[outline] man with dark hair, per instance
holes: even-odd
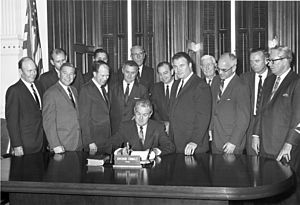
[[[153,102],[154,112],[152,118],[155,120],[162,121],[165,125],[167,133],[169,132],[169,114],[170,100],[171,94],[172,92],[176,92],[178,85],[179,81],[175,81],[174,78],[174,70],[172,66],[169,62],[163,61],[165,62],[160,62],[157,66],[157,71],[159,75],[161,82],[156,83],[151,87],[150,92],[150,97],[152,104]]]
[[[210,88],[205,81],[192,72],[192,61],[188,54],[184,52],[178,52],[172,58],[172,64],[176,74],[180,81],[177,89],[172,96],[170,108],[170,136],[174,138],[174,142],[177,153],[185,153],[185,155],[192,155],[195,153],[200,153],[207,152],[209,148],[208,143],[208,128],[211,115],[211,93]]]
[[[44,93],[49,87],[50,87],[56,83],[59,79],[59,75],[62,64],[66,63],[67,61],[67,56],[66,51],[60,48],[56,48],[50,52],[50,61],[51,63],[54,67],[54,69],[49,69],[49,71],[41,75],[39,80],[43,88]],[[81,71],[75,68],[76,76],[75,80],[72,83],[72,84],[79,92],[80,88],[84,81]]]
[[[300,138],[300,135],[295,128],[299,127],[300,117],[300,82],[299,77],[290,67],[292,60],[292,50],[285,46],[280,46],[271,49],[268,61],[271,70],[274,75],[267,77],[262,93],[262,103],[261,108],[256,120],[253,133],[252,146],[256,153],[265,156],[275,158],[279,161],[283,159],[288,162],[292,160],[292,164],[299,162],[297,154],[299,150],[298,146]]]
[[[16,83],[8,88],[6,95],[5,114],[7,122],[7,127],[9,134],[13,154],[16,156],[21,156],[25,154],[29,154],[39,152],[44,150],[46,144],[46,140],[44,134],[42,123],[42,99],[43,93],[41,87],[38,82],[35,81],[37,73],[37,69],[36,65],[33,60],[29,57],[24,57],[18,62],[20,76],[21,76],[20,80]]]
[[[80,150],[82,147],[81,131],[79,123],[78,98],[78,94],[76,88],[72,86],[70,86],[75,78],[75,67],[69,63],[65,63],[61,65],[59,77],[59,81],[49,88],[45,93],[43,97],[44,101],[43,114],[43,124],[50,148],[55,153],[63,153],[66,151],[73,151]]]
[[[148,93],[146,88],[141,84],[136,81],[136,76],[138,72],[138,66],[135,62],[130,60],[125,62],[122,67],[123,76],[124,76],[123,80],[119,82],[113,86],[110,93],[111,111],[111,116],[112,134],[114,134],[118,131],[120,123],[123,121],[131,120],[133,116],[133,108],[136,101],[140,99],[148,99]]]
[[[241,74],[240,78],[244,83],[248,85],[250,92],[251,109],[250,118],[250,123],[247,131],[246,140],[246,153],[249,155],[255,155],[255,153],[253,149],[252,148],[252,141],[253,127],[255,119],[259,111],[262,94],[262,90],[266,77],[273,74],[272,73],[267,67],[267,57],[265,51],[262,49],[253,49],[250,54],[250,65],[253,72],[248,72]]]
[[[87,82],[93,78],[94,77],[93,72],[93,63],[98,61],[102,61],[108,64],[109,57],[107,52],[103,48],[99,48],[95,50],[93,54],[93,62],[88,71],[83,77],[84,77],[84,81]]]
[[[110,67],[104,62],[100,60],[94,63],[93,68],[93,73],[94,77],[88,82],[82,86],[81,91],[79,95],[79,106],[80,126],[81,124],[83,142],[84,146],[88,146],[90,151],[95,152],[102,152],[111,134],[110,113],[110,102],[108,98],[108,87],[107,82],[109,78],[109,73]]]
[[[129,143],[132,150],[143,151],[149,149],[153,150],[156,155],[163,155],[175,152],[175,147],[171,140],[167,136],[164,130],[164,127],[162,123],[149,119],[153,113],[153,109],[151,104],[149,100],[139,100],[135,103],[134,110],[134,119],[122,123],[118,132],[113,136],[112,140],[112,145],[113,149],[121,147]]]
[[[151,67],[144,65],[146,57],[146,53],[143,47],[139,45],[134,45],[130,50],[131,54],[131,58],[138,66],[138,72],[136,76],[138,82],[147,88],[148,92],[149,91],[154,82],[154,71]],[[119,81],[123,80],[123,73],[121,69],[120,71],[119,69],[118,74]]]

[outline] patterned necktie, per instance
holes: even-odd
[[[107,105],[108,103],[108,99],[107,94],[105,89],[105,85],[102,85],[101,88],[102,93],[105,101],[106,103]]]
[[[279,86],[280,78],[280,76],[277,76],[276,80],[273,87],[271,95],[270,100],[271,101],[273,97]]]
[[[184,80],[180,81],[182,82],[180,87],[177,93],[177,97],[178,96],[182,89],[183,88]]]
[[[69,97],[74,107],[75,109],[76,107],[75,102],[71,91],[70,87],[67,88],[69,95]]]
[[[129,85],[131,84],[128,83],[126,88],[124,96],[125,98],[125,103],[126,105],[129,97]]]
[[[166,88],[166,97],[165,95],[167,104],[168,106],[170,99],[169,89],[169,85],[167,85]]]
[[[33,85],[34,84],[31,84],[31,88],[32,88],[35,100],[39,108],[41,108],[38,96],[36,91]]]
[[[257,115],[259,110],[261,100],[262,90],[262,77],[260,74],[259,77],[260,79],[259,80],[257,94],[257,98],[255,110],[255,114]]]
[[[221,79],[219,90],[217,97],[217,102],[219,102],[221,98],[224,85],[224,79]]]
[[[140,126],[139,134],[139,138],[140,138],[142,144],[144,145],[144,139],[145,141],[143,130],[143,126]]]

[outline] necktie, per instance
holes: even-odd
[[[165,95],[166,99],[166,101],[168,105],[170,100],[169,89],[169,85],[167,85],[166,88],[166,97]]]
[[[261,98],[262,92],[262,77],[263,76],[259,75],[259,79],[260,77],[258,85],[257,96],[256,107],[255,114],[258,114],[258,112],[260,105]]]
[[[129,94],[129,85],[131,84],[128,83],[126,88],[124,96],[125,98],[125,103],[126,105],[128,100]]]
[[[180,87],[177,93],[177,97],[178,96],[182,89],[183,87],[184,81],[183,79]]]
[[[41,108],[38,96],[36,91],[33,85],[34,84],[31,84],[31,88],[32,88],[35,100],[39,108]]]
[[[144,139],[145,141],[143,130],[143,126],[140,126],[139,135],[139,137],[143,145],[144,145]]]
[[[219,90],[217,97],[217,102],[219,102],[221,98],[224,85],[224,79],[221,79]]]
[[[277,76],[276,80],[273,87],[271,95],[270,100],[271,101],[273,97],[279,86],[280,78],[280,76]]]
[[[101,90],[105,101],[108,105],[108,99],[107,94],[105,89],[105,85],[102,85],[101,88]]]
[[[74,99],[71,91],[70,87],[67,88],[69,95],[69,97],[75,109],[75,107],[76,107]]]

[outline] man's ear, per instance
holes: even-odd
[[[50,62],[54,67],[54,62],[51,58]]]
[[[174,75],[174,70],[173,67],[170,71],[172,76]]]

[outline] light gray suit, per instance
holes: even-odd
[[[78,150],[82,147],[82,143],[80,127],[79,123],[78,100],[78,94],[76,88],[70,86],[74,96],[76,104],[76,108],[75,109],[68,95],[61,85],[57,82],[46,91],[43,97],[44,106],[43,109],[43,124],[46,135],[51,149],[52,149],[58,146],[63,146],[66,151],[71,151]]]

